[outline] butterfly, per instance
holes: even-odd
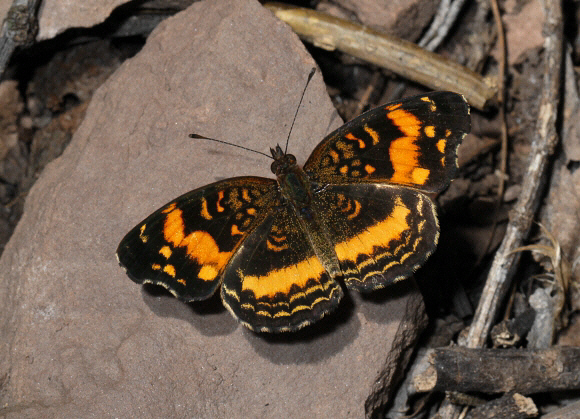
[[[220,288],[223,305],[244,325],[257,332],[276,332],[295,331],[317,321],[337,308],[344,292],[341,282],[349,289],[364,292],[376,290],[408,277],[425,262],[437,245],[439,228],[435,205],[426,193],[440,191],[448,185],[457,168],[457,149],[470,127],[470,109],[463,96],[450,92],[432,92],[379,106],[357,117],[330,134],[320,142],[302,167],[278,145],[271,149],[273,179],[246,176],[226,179],[193,190],[164,205],[127,233],[118,246],[117,257],[131,279],[139,284],[150,283],[163,286],[179,299],[186,302],[208,299]]]

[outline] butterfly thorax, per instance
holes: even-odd
[[[289,201],[301,212],[308,208],[311,201],[311,190],[309,178],[303,170],[296,163],[296,159],[294,155],[284,153],[279,145],[274,149],[270,149],[274,160],[271,166],[272,173],[276,174],[281,194],[288,201]]]
[[[271,170],[277,177],[279,187],[283,202],[292,207],[301,230],[305,233],[316,255],[330,276],[334,278],[340,275],[340,266],[336,255],[332,247],[327,228],[312,209],[313,192],[309,177],[302,168],[297,165],[295,156],[284,152],[279,145],[274,149],[270,149],[274,160],[271,166]]]

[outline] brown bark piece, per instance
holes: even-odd
[[[536,417],[538,415],[538,411],[532,399],[517,393],[509,393],[499,398],[489,402],[472,410],[466,415],[465,419],[493,419],[497,418],[504,419],[523,419]]]
[[[571,278],[572,285],[569,290],[568,300],[572,311],[580,310],[580,263],[576,262],[580,259],[580,214],[578,210],[580,206],[580,172],[577,168],[577,163],[580,159],[580,96],[576,87],[574,67],[572,62],[570,48],[567,48],[565,60],[565,79],[562,130],[562,147],[558,152],[558,157],[553,165],[546,203],[542,210],[541,221],[549,232],[555,237],[562,250],[562,257],[566,259],[572,268],[571,273]]]
[[[333,315],[295,335],[257,336],[238,324],[216,299],[186,305],[169,296],[152,292],[131,282],[116,262],[115,249],[126,232],[154,210],[184,192],[222,178],[238,175],[271,176],[268,158],[237,149],[186,137],[193,132],[264,151],[285,140],[309,71],[315,65],[296,36],[254,0],[219,0],[200,2],[158,25],[140,54],[125,62],[93,96],[84,120],[62,156],[47,166],[28,196],[23,216],[0,260],[0,307],[0,402],[3,417],[173,417],[234,418],[325,417],[358,418],[375,414],[374,404],[365,412],[365,401],[390,387],[389,379],[374,384],[385,375],[386,360],[405,315],[412,284],[408,281],[365,298],[351,292]],[[290,149],[302,163],[324,135],[341,124],[318,72],[307,89],[290,141]],[[404,335],[390,361],[395,363],[406,344]],[[409,320],[405,327],[416,328]]]
[[[504,350],[488,349],[472,349],[461,347],[452,348],[436,349],[429,356],[430,367],[413,379],[414,386],[419,391],[448,391],[469,392],[474,391],[493,394],[512,391],[524,394],[561,390],[580,389],[580,349],[563,347],[541,350],[526,350],[508,349]]]
[[[526,3],[522,6],[515,0],[509,0],[505,2],[505,8],[502,15],[506,33],[506,37],[509,54],[508,53],[509,66],[514,65],[520,57],[525,51],[539,47],[543,44],[542,27],[544,16],[540,2],[530,2]],[[490,52],[494,58],[499,59],[500,52],[497,46]]]

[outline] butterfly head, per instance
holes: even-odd
[[[274,161],[271,165],[271,170],[274,175],[279,176],[283,173],[288,172],[290,168],[296,165],[296,159],[294,155],[285,153],[278,144],[275,149],[273,148],[270,149]]]

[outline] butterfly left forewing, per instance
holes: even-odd
[[[121,241],[117,250],[117,258],[132,280],[138,283],[151,283],[165,287],[178,298],[185,301],[202,300],[210,297],[221,283],[223,274],[234,253],[248,235],[266,216],[269,209],[277,203],[277,189],[275,180],[255,177],[241,177],[224,180],[192,191],[166,204],[132,229]]]
[[[456,169],[457,161],[457,149],[461,141],[470,128],[469,108],[463,96],[449,92],[433,92],[384,105],[369,111],[347,123],[326,137],[316,148],[305,164],[304,169],[315,182],[329,183],[382,182],[413,187],[432,192],[438,191],[447,186]]]

